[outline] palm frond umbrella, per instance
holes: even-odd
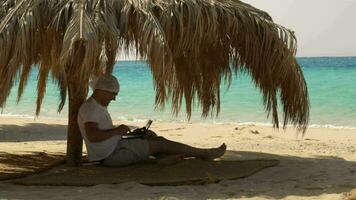
[[[50,74],[58,85],[60,92],[59,113],[65,103],[67,93],[69,98],[67,160],[69,164],[78,164],[82,151],[82,141],[76,121],[78,109],[87,96],[89,78],[104,73],[112,73],[118,49],[136,49],[137,56],[147,60],[153,74],[156,97],[155,101],[157,106],[164,106],[167,101],[172,101],[173,112],[178,113],[184,100],[186,104],[186,112],[189,119],[191,112],[192,103],[196,98],[202,107],[202,116],[219,113],[220,103],[220,84],[223,79],[230,82],[232,74],[244,71],[250,74],[255,84],[262,92],[266,113],[272,115],[272,121],[275,127],[279,127],[279,119],[277,109],[277,102],[279,98],[283,111],[283,127],[290,123],[305,132],[309,118],[309,103],[306,83],[300,67],[296,61],[296,39],[294,33],[288,29],[274,23],[267,13],[238,0],[0,0],[0,106],[4,107],[12,86],[18,82],[18,102],[20,100],[32,68],[39,68],[37,88],[36,115],[39,115],[42,101],[45,94],[47,79]]]

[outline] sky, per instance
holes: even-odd
[[[269,13],[275,22],[295,31],[298,42],[298,51],[297,56],[306,56],[310,57],[317,56],[356,56],[356,0],[243,0],[243,1]]]

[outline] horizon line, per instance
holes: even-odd
[[[296,58],[356,58],[356,55],[351,55],[353,56],[296,56]],[[121,61],[147,61],[147,59],[137,59],[131,58],[133,59],[117,59],[115,60],[116,62]]]

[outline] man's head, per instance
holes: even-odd
[[[114,101],[116,96],[120,90],[120,86],[118,81],[115,76],[108,74],[106,74],[99,77],[98,78],[95,82],[93,86],[93,91],[94,91],[93,95],[96,100],[101,104],[104,106],[108,106],[108,105],[113,99]]]

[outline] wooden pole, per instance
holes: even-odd
[[[74,43],[74,51],[72,59],[68,66],[66,68],[67,81],[68,85],[69,107],[68,119],[67,142],[67,153],[66,160],[68,165],[73,166],[77,166],[81,164],[82,155],[82,151],[83,141],[77,121],[79,109],[85,100],[87,96],[88,88],[88,80],[83,78],[83,70],[80,68],[84,67],[83,64],[86,49],[84,40],[79,40]]]
[[[69,105],[68,121],[67,140],[67,150],[66,161],[68,165],[73,166],[77,166],[81,164],[83,140],[82,139],[77,121],[78,112],[81,105],[85,100],[87,95],[78,84],[73,77],[69,77],[68,83]]]

